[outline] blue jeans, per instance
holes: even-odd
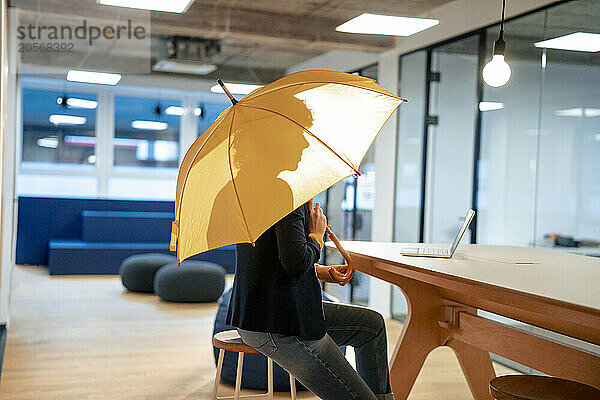
[[[313,393],[323,400],[393,400],[389,379],[386,332],[383,317],[374,310],[358,306],[323,302],[323,308],[327,333],[324,337],[318,340],[309,340],[295,336],[288,336],[272,333],[237,330],[245,343],[272,359],[289,372]],[[352,346],[355,350],[357,371],[353,369],[337,346]]]

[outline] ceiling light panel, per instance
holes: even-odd
[[[152,68],[154,71],[186,74],[205,75],[210,73],[216,70],[217,66],[213,64],[208,64],[196,63],[188,61],[168,60],[161,60],[155,64]]]
[[[600,108],[571,108],[569,109],[555,110],[555,115],[563,117],[596,117],[600,116]]]
[[[185,12],[193,0],[98,0],[98,3],[102,5],[116,6],[130,8],[142,9],[146,10],[179,13]]]
[[[541,48],[545,48],[587,52],[596,52],[600,51],[600,34],[595,33],[578,32],[566,35],[547,40],[534,43],[535,46]]]
[[[76,98],[67,98],[66,104],[70,107],[76,108],[91,109],[96,109],[97,107],[97,102],[93,100],[89,100]],[[63,101],[63,97],[58,97],[57,100],[57,104],[62,105]]]
[[[69,70],[67,74],[67,80],[70,81],[100,84],[111,85],[116,85],[121,79],[121,74],[87,71],[75,70]]]
[[[225,85],[229,92],[233,94],[240,94],[244,95],[249,93],[258,88],[262,87],[262,85],[245,84],[237,83],[227,83],[226,81]],[[211,92],[216,93],[224,93],[224,92],[221,86],[217,84],[211,87]]]
[[[178,116],[182,116],[185,112],[184,108],[180,106],[169,106],[165,109],[165,113],[168,115]],[[199,117],[202,113],[202,109],[198,107],[196,107],[193,111],[194,115]]]
[[[157,121],[139,120],[136,120],[132,121],[131,125],[134,129],[149,130],[159,131],[164,130],[168,128],[168,124],[164,122]]]
[[[87,120],[85,117],[69,115],[59,114],[54,114],[49,116],[49,120],[52,124],[57,125],[81,125],[85,124]]]
[[[504,107],[504,103],[500,102],[490,102],[484,101],[479,103],[479,110],[483,112],[486,111],[491,111],[501,109],[505,108]]]
[[[434,19],[416,18],[409,17],[391,16],[365,13],[344,23],[336,28],[337,31],[351,33],[372,34],[398,36],[409,36],[439,24],[438,20]]]

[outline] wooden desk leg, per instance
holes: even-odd
[[[489,389],[489,383],[496,375],[492,365],[491,359],[488,352],[474,347],[462,342],[455,340],[450,340],[447,344],[455,353],[457,357],[472,394],[475,400],[491,400],[492,398]]]
[[[441,329],[439,325],[442,305],[440,296],[432,286],[413,280],[406,279],[397,284],[407,298],[408,308],[407,319],[390,363],[390,377],[392,389],[397,400],[403,400],[407,398],[427,356],[432,350],[441,345]]]
[[[445,319],[443,313],[445,301],[439,294],[435,287],[428,284],[409,279],[404,279],[395,283],[405,294],[408,305],[408,313],[406,322],[390,363],[390,377],[392,389],[397,400],[406,400],[410,392],[426,358],[430,352],[439,346],[446,345],[450,346],[456,354],[472,394],[475,400],[492,400],[489,390],[489,382],[495,375],[489,353],[461,342],[454,340],[447,342],[448,332],[440,327],[440,321]]]

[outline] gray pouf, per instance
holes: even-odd
[[[154,281],[154,291],[162,300],[172,302],[214,302],[221,296],[224,290],[225,282],[225,269],[219,265],[208,262],[187,260],[183,262],[178,266],[177,262],[167,264],[156,273]]]
[[[176,261],[175,257],[166,254],[158,253],[147,253],[128,257],[121,263],[119,272],[123,284],[129,291],[152,293],[155,275],[158,270],[165,265]]]

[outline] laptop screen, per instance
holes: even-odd
[[[453,242],[451,246],[450,253],[453,254],[461,239],[471,222],[475,214],[474,210],[470,209],[466,217]]]

